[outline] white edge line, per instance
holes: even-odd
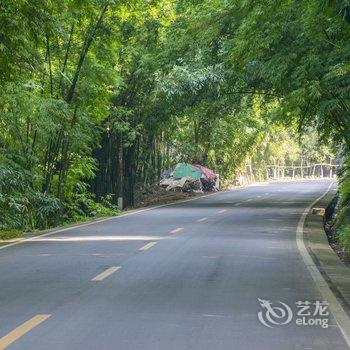
[[[225,191],[217,191],[219,192],[212,193],[198,197],[188,199],[174,202],[160,205],[146,208],[139,210],[128,212],[115,216],[104,218],[99,220],[95,220],[91,222],[76,225],[48,232],[49,233],[40,234],[36,236],[28,238],[24,238],[16,242],[7,244],[3,246],[0,246],[0,250],[13,246],[27,242],[33,241],[42,237],[45,237],[61,232],[72,230],[77,228],[89,226],[101,223],[107,221],[121,218],[127,216],[134,215],[139,213],[156,209],[177,204],[196,200],[221,193]],[[239,188],[235,190],[228,190],[230,191],[243,190],[243,188]]]
[[[301,216],[297,226],[296,237],[296,241],[298,249],[302,257],[304,262],[312,277],[315,283],[319,289],[321,293],[323,298],[328,301],[330,309],[337,323],[349,348],[350,346],[350,321],[349,317],[341,305],[336,297],[333,293],[312,259],[305,245],[304,238],[304,226],[307,216],[314,205],[327,195],[331,188],[334,183],[333,181],[327,189],[325,193],[312,202],[304,211]]]
[[[263,182],[264,183],[259,183],[231,189],[223,191],[220,191],[201,196],[193,198],[177,201],[170,203],[160,205],[146,208],[129,212],[115,216],[105,218],[97,220],[60,229],[48,232],[49,233],[39,234],[36,236],[28,238],[24,238],[16,242],[11,243],[0,246],[0,250],[4,249],[27,242],[33,241],[41,237],[45,237],[61,232],[63,232],[78,228],[92,225],[107,221],[116,219],[132,215],[151,210],[157,209],[162,207],[171,206],[179,203],[183,203],[191,201],[199,200],[199,199],[215,195],[226,192],[244,191],[244,190],[252,187],[273,184],[276,182],[267,183]]]
[[[33,241],[41,237],[46,237],[57,233],[71,230],[77,228],[84,227],[96,224],[103,222],[120,218],[127,216],[134,215],[139,213],[156,209],[163,207],[175,205],[179,203],[183,203],[191,201],[199,200],[199,199],[215,195],[226,192],[242,191],[251,187],[264,185],[268,185],[271,183],[258,183],[256,184],[252,184],[244,187],[240,187],[222,191],[220,191],[197,197],[173,202],[159,205],[146,208],[129,212],[115,216],[105,218],[97,220],[60,229],[56,230],[43,234],[39,234],[36,236],[28,238],[24,238],[18,241],[13,243],[5,244],[4,246],[0,246],[0,250],[13,246],[27,242]]]

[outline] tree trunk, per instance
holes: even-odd
[[[74,94],[80,73],[87,54],[91,45],[96,34],[97,30],[101,24],[105,13],[106,12],[109,5],[109,2],[107,2],[102,9],[99,16],[97,21],[93,27],[92,30],[91,34],[86,36],[79,58],[72,82],[68,91],[66,98],[66,102],[69,104],[72,102]]]
[[[124,206],[123,203],[123,183],[124,179],[123,172],[124,174],[123,153],[123,144],[122,133],[120,133],[118,137],[117,152],[118,156],[117,175],[116,179],[117,183],[117,201],[118,205],[122,210]]]
[[[304,176],[303,160],[304,159],[301,159],[301,164],[300,168],[301,174],[301,178],[305,177]]]
[[[135,177],[135,166],[136,166],[135,162],[136,152],[135,154],[136,149],[135,145],[131,145],[126,151],[124,157],[124,188],[123,192],[124,198],[124,207],[134,206],[134,197]]]

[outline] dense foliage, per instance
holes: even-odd
[[[350,257],[350,158],[348,158],[340,178],[338,208],[335,222],[335,226],[336,234],[339,239],[339,243],[343,246],[349,257]]]
[[[0,79],[2,93],[0,97],[0,229],[44,228],[65,221],[115,213],[117,197],[123,197],[125,206],[133,205],[136,194],[155,183],[164,169],[179,161],[200,162],[220,174],[224,180],[231,181],[241,172],[262,181],[267,175],[269,166],[299,165],[331,161],[349,153],[350,6],[348,1],[338,0],[285,1],[161,0],[110,1],[106,0],[62,1],[57,2],[20,0],[16,1],[5,0],[0,3]]]

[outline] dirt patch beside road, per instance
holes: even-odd
[[[180,200],[184,200],[190,198],[202,196],[211,192],[198,193],[192,192],[168,191],[164,188],[160,186],[156,186],[153,188],[137,196],[135,206],[134,204],[133,209],[138,208],[151,206],[165,204]]]

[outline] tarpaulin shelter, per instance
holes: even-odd
[[[172,175],[173,178],[176,179],[180,179],[184,177],[189,177],[196,180],[200,179],[202,176],[202,172],[198,169],[194,167],[189,164],[183,163],[178,163]]]
[[[197,164],[192,164],[193,168],[194,167],[203,173],[206,178],[210,180],[215,182],[218,176],[209,169],[201,165]]]
[[[170,168],[162,173],[162,179],[159,184],[166,187],[166,190],[170,190],[180,188],[184,191],[193,191],[202,192],[203,190],[208,191],[215,191],[219,188],[216,185],[218,175],[214,173],[209,169],[203,166],[196,164],[193,165],[185,163],[179,163],[174,167]]]
[[[170,178],[176,167],[176,165],[174,165],[170,167],[169,168],[162,171],[161,173],[161,177],[162,179],[166,178]]]

